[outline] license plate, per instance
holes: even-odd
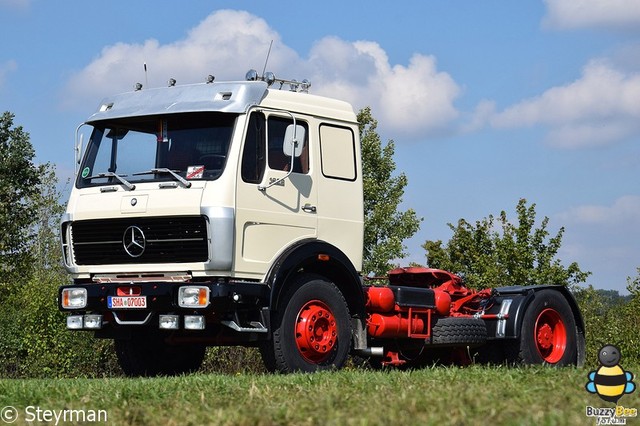
[[[146,296],[124,297],[109,296],[107,300],[109,309],[143,309],[147,308],[147,301]]]

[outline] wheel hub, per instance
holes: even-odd
[[[307,303],[300,309],[296,322],[296,345],[302,356],[307,360],[313,363],[320,363],[329,358],[332,351],[336,346],[338,333],[335,317],[327,305],[318,300],[314,300]]]
[[[538,316],[535,326],[535,340],[537,348],[544,361],[553,364],[559,362],[562,358],[565,352],[567,344],[567,330],[560,314],[555,309],[547,308],[542,311]]]
[[[552,346],[553,338],[553,331],[549,325],[550,324],[543,324],[538,331],[538,346],[544,349],[548,349]]]

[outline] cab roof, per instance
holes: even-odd
[[[253,106],[285,110],[330,118],[342,121],[355,122],[356,118],[351,104],[338,100],[309,94],[269,88],[265,81],[237,81],[235,82],[218,82],[176,86],[138,90],[107,97],[102,100],[96,112],[88,118],[87,123],[133,116],[146,116],[176,113],[203,112],[212,111],[234,113],[245,113]]]

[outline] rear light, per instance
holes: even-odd
[[[61,304],[62,308],[67,309],[81,309],[86,307],[87,303],[87,292],[86,288],[64,288],[61,293]]]
[[[178,293],[178,306],[185,308],[206,308],[209,304],[209,288],[205,286],[184,286],[179,288]]]

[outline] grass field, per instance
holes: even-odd
[[[501,424],[512,425],[595,424],[595,419],[585,417],[585,406],[604,407],[614,406],[585,391],[588,369],[565,368],[559,369],[537,367],[517,368],[472,366],[467,368],[451,367],[436,367],[413,371],[367,371],[355,369],[316,374],[271,375],[253,374],[224,375],[220,374],[204,374],[170,378],[138,379],[114,378],[95,379],[15,380],[0,380],[0,407],[11,406],[17,408],[18,420],[13,424],[25,424],[28,416],[38,425],[37,406],[41,409],[40,419],[44,416],[44,410],[51,410],[50,424],[55,424],[55,410],[105,410],[109,424],[228,425],[260,425],[283,424],[306,425],[354,425]],[[640,409],[640,397],[638,392],[622,397],[618,404]],[[627,424],[640,424],[640,418],[628,419]],[[640,371],[639,367],[624,366],[629,371]]]

